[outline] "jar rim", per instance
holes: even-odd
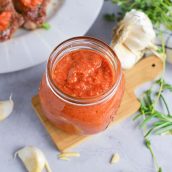
[[[121,64],[115,53],[109,45],[102,41],[96,38],[85,36],[77,36],[79,37],[74,37],[66,40],[59,44],[52,52],[48,60],[46,71],[46,81],[48,85],[51,90],[57,97],[61,99],[65,102],[71,104],[81,106],[86,106],[95,105],[103,102],[110,99],[116,92],[122,79],[122,73]],[[116,67],[118,72],[116,81],[114,83],[112,87],[108,91],[101,95],[96,97],[87,98],[83,98],[73,97],[63,92],[55,85],[51,76],[51,66],[54,62],[56,60],[52,58],[57,58],[58,55],[56,55],[57,51],[61,48],[66,44],[75,41],[83,41],[85,40],[89,41],[87,42],[97,43],[97,45],[100,45],[108,49],[109,53],[110,52],[114,59],[114,63],[116,63]],[[60,50],[63,51],[63,50],[64,49]],[[96,99],[99,98],[98,100]]]

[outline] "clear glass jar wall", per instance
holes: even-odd
[[[47,66],[46,71],[42,79],[39,91],[39,95],[41,106],[45,116],[56,126],[61,129],[69,133],[74,134],[86,135],[93,134],[100,132],[106,129],[113,119],[114,120],[122,99],[125,85],[124,76],[122,72],[120,63],[118,59],[112,49],[106,44],[101,41],[94,38],[88,37],[76,37],[63,42],[58,46],[57,46],[50,56]],[[57,63],[67,54],[71,52],[77,50],[91,50],[96,52],[102,55],[109,63],[113,69],[115,74],[115,81],[111,89],[106,92],[102,95],[94,97],[84,98],[77,98],[66,94],[59,89],[54,82],[52,76],[52,71]]]

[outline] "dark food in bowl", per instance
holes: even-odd
[[[46,19],[46,12],[48,4],[51,1],[49,0],[0,0],[0,42],[10,39],[17,29],[22,26],[23,27],[27,29],[32,30],[38,28],[42,26]]]
[[[46,16],[46,12],[47,6],[49,1],[47,0],[33,0],[29,1],[23,0],[13,0],[14,4],[15,7],[18,12],[21,13],[24,18],[24,24],[23,26],[27,29],[28,29],[32,30],[38,28],[36,27],[41,27],[45,20]]]
[[[24,22],[23,17],[15,11],[12,1],[13,0],[0,0],[0,41],[4,41],[11,38],[13,34]]]

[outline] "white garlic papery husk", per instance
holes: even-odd
[[[15,156],[16,155],[18,155],[20,159],[21,159],[25,166],[28,172],[42,172],[44,168],[45,168],[47,172],[52,172],[46,159],[43,153],[40,149],[37,148],[32,146],[27,146],[29,147],[25,147],[16,152]]]
[[[14,103],[12,99],[12,96],[10,96],[9,100],[4,101],[0,101],[0,121],[2,121],[6,119],[12,112],[14,107]]]
[[[146,14],[140,11],[133,10],[129,11],[131,12],[126,13],[125,17],[122,19],[114,30],[114,32],[113,39],[111,43],[111,47],[113,48],[121,62],[122,66],[124,69],[128,69],[132,67],[143,55],[146,49],[152,49],[153,45],[152,47],[155,38],[155,34],[152,23]],[[120,47],[122,49],[117,49]]]
[[[137,51],[133,52],[128,49],[124,44],[116,44],[116,47],[115,45],[114,50],[120,60],[122,68],[125,69],[131,69],[129,68],[133,67],[134,64],[138,62],[136,61],[140,60],[138,59],[143,56],[143,52],[139,51]]]

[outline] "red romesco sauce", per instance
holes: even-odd
[[[113,86],[115,78],[113,69],[112,68],[107,59],[100,54],[94,51],[90,50],[78,50],[71,52],[64,56],[61,61],[57,63],[52,73],[52,78],[56,86],[64,93],[69,95],[70,96],[78,98],[88,98],[98,96],[103,94],[109,90]]]
[[[83,106],[80,104],[72,104],[58,96],[53,92],[49,85],[45,74],[43,78],[40,86],[39,95],[41,106],[45,116],[56,126],[66,132],[73,134],[78,134],[85,135],[97,133],[106,129],[110,123],[114,118],[118,109],[122,99],[124,91],[124,79],[123,75],[116,90],[112,96],[107,100],[103,101],[100,103],[96,103],[97,98],[99,98],[109,91],[113,87],[116,82],[117,78],[117,74],[111,63],[102,55],[98,51],[86,50],[82,49],[70,52],[62,57],[51,69],[51,77],[54,85],[63,93],[77,99],[82,99],[86,100],[94,98],[96,104]]]

